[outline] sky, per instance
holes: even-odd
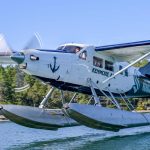
[[[61,44],[73,42],[79,43],[83,43],[96,46],[129,42],[146,40],[150,40],[150,0],[84,0],[0,0],[0,33],[4,34],[7,40],[13,49],[18,50],[23,48],[36,31],[39,33],[43,42],[43,48],[55,49]]]

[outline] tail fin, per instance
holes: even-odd
[[[139,69],[139,70],[141,73],[143,75],[149,78],[150,78],[150,63],[149,61],[146,65],[140,68]]]

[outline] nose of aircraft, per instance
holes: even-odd
[[[24,61],[25,57],[23,53],[16,53],[10,56],[12,60],[19,64],[20,64]]]

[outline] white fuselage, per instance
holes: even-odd
[[[75,53],[68,53],[60,51],[61,52],[57,51],[37,50],[33,49],[26,51],[24,51],[25,56],[25,60],[23,63],[27,63],[27,65],[26,69],[24,69],[25,72],[30,74],[36,76],[44,78],[51,79],[62,82],[67,83],[76,84],[74,85],[88,86],[87,79],[91,78],[94,83],[96,84],[95,88],[99,88],[103,90],[108,91],[108,90],[114,93],[123,93],[130,90],[133,86],[134,84],[134,80],[133,75],[135,71],[139,73],[135,67],[134,67],[129,68],[125,75],[125,71],[121,74],[120,74],[108,82],[104,84],[102,82],[116,72],[119,71],[120,66],[124,67],[129,63],[120,63],[116,62],[113,58],[100,54],[96,52],[95,51],[93,46],[84,46],[79,52]],[[94,65],[94,57],[102,59],[102,67]],[[113,64],[113,69],[112,71],[108,63],[108,69],[106,66],[106,61],[112,62]],[[85,51],[86,53],[86,58],[83,58],[82,55]],[[31,59],[31,55],[33,57],[38,57],[38,60]]]

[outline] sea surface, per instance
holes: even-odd
[[[54,131],[34,129],[24,127],[16,124],[9,121],[10,122],[0,122],[0,150],[150,150],[150,127],[148,126],[129,129],[125,129],[118,132],[111,132],[99,130],[92,129],[82,126],[74,127],[70,127],[57,130],[59,131]]]

